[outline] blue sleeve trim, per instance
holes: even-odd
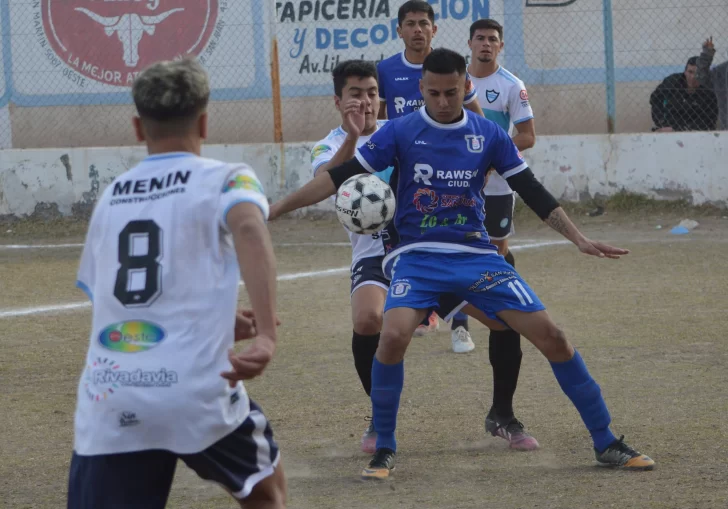
[[[91,291],[87,285],[78,279],[76,282],[76,287],[82,290],[87,296],[92,303],[93,301],[93,295]]]
[[[268,212],[258,201],[252,198],[245,197],[243,198],[239,198],[233,202],[228,205],[225,209],[223,215],[223,221],[226,227],[228,227],[227,220],[227,216],[230,210],[236,205],[243,203],[252,203],[259,207],[267,223]]]

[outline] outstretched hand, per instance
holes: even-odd
[[[619,259],[621,256],[629,254],[629,250],[612,246],[601,242],[585,239],[577,246],[582,253],[601,258]]]

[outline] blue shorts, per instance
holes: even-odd
[[[505,310],[515,310],[525,312],[536,312],[546,309],[538,297],[514,269],[500,254],[451,253],[410,251],[401,254],[394,262],[392,280],[385,304],[385,312],[390,309],[400,307],[419,309],[439,308],[438,302],[442,294],[452,294],[461,300],[467,302],[486,314],[489,318],[501,321],[496,314]]]
[[[164,450],[148,450],[136,452],[90,456],[80,456],[74,452],[71,461],[67,502],[67,509],[163,509],[166,505],[178,459],[182,460],[203,479],[215,482],[225,487],[235,498],[242,499],[248,497],[254,486],[263,479],[273,474],[279,460],[279,449],[267,420],[258,406],[250,400],[251,413],[237,429],[203,451],[193,454],[177,454]]]

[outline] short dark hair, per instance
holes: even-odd
[[[480,19],[474,22],[470,27],[470,40],[472,40],[474,35],[475,31],[479,30],[490,29],[495,30],[498,32],[500,40],[503,40],[503,26],[494,19],[487,18],[485,19]]]
[[[374,63],[370,61],[360,60],[347,60],[339,63],[333,70],[332,73],[333,78],[335,95],[340,98],[349,77],[367,78],[372,77],[378,81],[378,75],[376,67]]]
[[[698,62],[698,56],[694,56],[690,58],[689,58],[686,64],[685,68],[687,71],[687,67],[692,65],[693,66],[697,66]]]
[[[423,75],[427,71],[437,74],[449,74],[453,73],[466,74],[466,60],[462,55],[454,51],[444,48],[433,49],[423,62],[422,71]]]
[[[210,85],[206,71],[198,61],[193,58],[186,58],[179,60],[161,61],[151,65],[140,73],[134,81],[132,88],[132,96],[140,118],[147,128],[149,137],[157,137],[185,133],[207,107],[210,95]]]
[[[427,2],[423,0],[409,0],[401,5],[398,11],[398,25],[401,26],[407,14],[412,13],[422,12],[427,14],[430,20],[434,25],[435,18],[435,14],[431,5]]]

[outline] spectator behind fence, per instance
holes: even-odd
[[[697,72],[696,76],[700,84],[712,90],[716,96],[719,114],[719,129],[724,130],[728,130],[728,60],[721,63],[710,69],[716,51],[711,37],[704,42],[702,51],[697,63]]]
[[[650,99],[652,118],[655,125],[652,130],[660,132],[702,130],[715,130],[718,114],[718,110],[716,97],[712,90],[700,84],[696,77],[698,57],[691,57],[687,62],[684,72],[673,74],[665,78],[652,93]]]

